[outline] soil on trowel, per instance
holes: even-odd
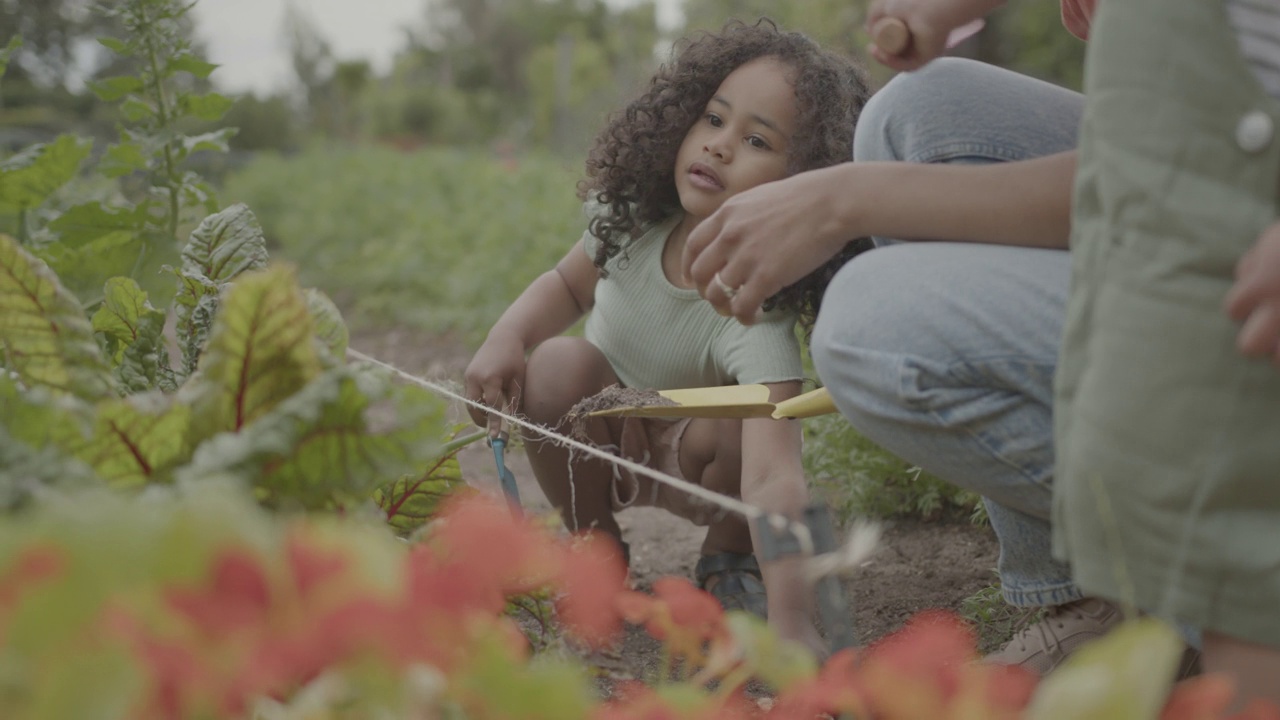
[[[564,422],[568,424],[573,438],[581,440],[585,439],[586,425],[591,413],[623,407],[654,407],[675,406],[679,404],[656,391],[622,387],[616,384],[609,386],[597,393],[581,400],[572,407],[564,417]]]

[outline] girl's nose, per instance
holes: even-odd
[[[726,162],[731,159],[731,144],[727,138],[727,133],[717,133],[707,140],[704,149],[706,153]]]

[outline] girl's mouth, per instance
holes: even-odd
[[[724,189],[724,184],[712,169],[703,163],[698,162],[691,165],[688,171],[689,178],[692,185],[705,190],[718,191]]]

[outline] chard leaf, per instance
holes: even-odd
[[[366,502],[374,488],[389,478],[403,475],[431,454],[434,448],[423,439],[439,435],[444,410],[438,401],[428,412],[421,411],[426,405],[417,402],[418,413],[400,416],[398,424],[378,433],[370,432],[366,414],[373,402],[389,395],[390,385],[347,367],[330,369],[297,394],[285,400],[240,433],[223,433],[198,446],[192,464],[179,470],[179,481],[229,476],[252,479],[262,503],[279,508],[294,503],[305,509],[321,509]]]
[[[313,339],[311,317],[291,269],[280,266],[242,276],[228,291],[221,304],[199,365],[202,376],[198,400],[202,412],[202,438],[217,432],[240,430],[301,389],[321,372],[321,366]]]
[[[137,487],[147,483],[168,480],[168,471],[189,457],[188,433],[192,409],[160,393],[155,392],[104,401],[98,405],[91,435],[86,442],[72,449],[73,454],[94,469],[99,477],[116,487]]]
[[[117,378],[129,393],[136,393],[157,388],[168,391],[173,390],[175,383],[163,337],[166,314],[151,305],[146,294],[133,279],[125,277],[115,277],[107,280],[103,303],[92,319],[94,330],[107,336],[106,346],[114,364]]]
[[[54,392],[42,387],[27,388],[0,372],[0,426],[5,428],[11,437],[37,449],[53,445],[67,450],[80,445],[89,435],[91,423],[95,413],[93,405],[72,396]]]
[[[104,282],[113,276],[129,274],[136,262],[142,247],[141,238],[131,231],[121,230],[106,233],[76,248],[57,241],[39,250],[38,254],[57,275],[61,283],[73,294],[86,300],[93,300],[102,290]]]
[[[344,363],[349,340],[349,333],[340,311],[328,296],[315,288],[304,289],[304,296],[312,318],[315,335],[328,354],[329,359],[337,363]]]
[[[422,475],[407,475],[375,491],[373,497],[376,503],[385,514],[388,523],[400,536],[408,536],[435,516],[440,504],[452,491],[465,484],[462,480],[460,466],[455,455],[440,459]]]
[[[114,390],[111,374],[98,346],[89,321],[84,315],[76,298],[60,285],[57,278],[44,263],[25,252],[12,237],[0,234],[0,354],[6,367],[28,386],[41,386],[91,401],[110,396]]]
[[[49,223],[49,228],[57,233],[61,242],[71,248],[81,248],[87,243],[111,232],[122,231],[136,232],[145,228],[148,221],[146,207],[142,205],[132,208],[104,206],[101,202],[92,202],[74,206]]]
[[[35,144],[0,163],[0,212],[15,212],[39,206],[51,195],[74,177],[83,161],[92,149],[92,141],[65,133],[48,144]]]
[[[44,488],[49,487],[67,488],[86,485],[99,481],[87,465],[58,448],[50,446],[38,448],[16,438],[0,425],[0,512],[10,512],[24,506]]]
[[[247,206],[241,203],[229,207],[221,212],[206,217],[192,233],[182,252],[183,270],[189,272],[197,272],[215,283],[222,284],[230,281],[243,272],[262,269],[267,265],[267,254],[265,241],[259,222]]]
[[[199,272],[179,272],[171,268],[165,268],[178,277],[179,285],[173,304],[175,315],[177,341],[182,353],[181,375],[185,377],[194,373],[219,306],[220,287]]]

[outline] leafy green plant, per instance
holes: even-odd
[[[0,345],[8,375],[0,381],[7,408],[3,422],[10,453],[25,458],[51,449],[85,464],[102,483],[121,488],[230,476],[251,483],[262,503],[276,507],[354,507],[370,501],[375,489],[407,473],[435,480],[430,493],[418,485],[404,487],[400,502],[417,513],[396,515],[398,528],[424,523],[438,497],[458,480],[418,469],[448,464],[462,442],[444,450],[422,439],[440,435],[442,404],[420,391],[392,386],[387,379],[344,363],[345,343],[320,337],[314,328],[342,325],[331,304],[307,301],[287,267],[267,267],[264,240],[249,210],[236,205],[202,222],[183,251],[184,267],[173,270],[183,288],[175,298],[176,338],[184,356],[180,368],[171,367],[162,332],[168,312],[152,307],[145,292],[127,277],[111,279],[103,303],[91,321],[49,268],[6,236],[0,236]],[[382,399],[397,404],[396,421],[374,433],[366,411]],[[22,478],[9,476],[11,494]]]
[[[979,652],[985,654],[996,650],[1010,640],[1017,630],[1029,623],[1038,622],[1044,611],[1014,607],[1004,600],[998,574],[993,568],[992,573],[997,576],[994,583],[961,600],[960,615],[974,626],[976,632]]]
[[[26,248],[50,265],[66,286],[90,308],[102,302],[104,281],[113,276],[132,277],[153,293],[170,291],[169,286],[160,284],[155,272],[165,262],[174,262],[180,244],[179,232],[219,209],[213,188],[186,166],[195,152],[225,152],[233,127],[188,136],[182,129],[193,122],[217,122],[232,103],[217,93],[201,93],[193,89],[217,67],[195,55],[177,26],[191,6],[175,0],[128,0],[106,10],[116,16],[127,33],[124,39],[104,38],[99,42],[138,68],[135,74],[108,78],[92,83],[90,89],[103,101],[115,104],[121,119],[120,138],[102,152],[95,171],[119,184],[113,197],[76,203],[62,196],[62,189],[79,176],[82,165],[92,152],[92,140],[69,134],[29,147],[0,163],[0,231],[9,231]]]
[[[838,413],[808,420],[804,428],[807,439],[804,458],[806,471],[817,489],[831,504],[837,516],[846,521],[854,517],[887,518],[909,516],[928,519],[959,514],[975,522],[985,522],[985,510],[980,497],[934,477],[886,452],[859,434]]]

